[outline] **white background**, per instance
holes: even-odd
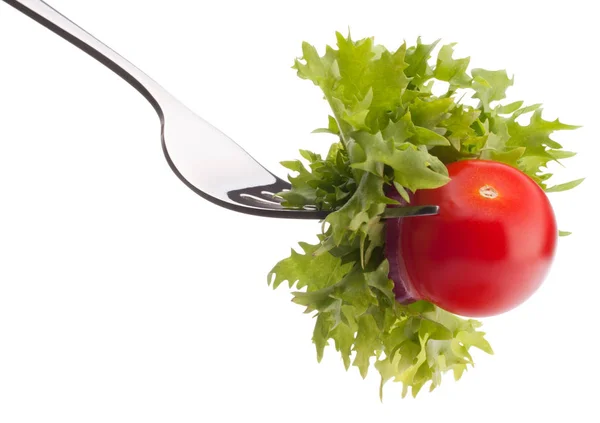
[[[516,76],[510,98],[545,103],[545,116],[584,126],[557,138],[581,154],[556,175],[556,183],[587,175],[588,179],[575,191],[551,196],[561,228],[575,234],[562,240],[550,277],[532,299],[511,313],[484,320],[496,356],[476,355],[477,366],[456,383],[449,376],[436,392],[401,401],[398,386],[389,387],[383,403],[379,403],[375,373],[364,382],[354,368],[346,374],[338,356],[330,350],[318,365],[310,339],[313,321],[291,302],[288,289],[270,290],[265,275],[300,240],[311,241],[320,228],[317,222],[270,220],[240,215],[220,209],[196,196],[171,173],[160,150],[158,119],[143,98],[122,80],[75,48],[0,1],[0,422],[192,422],[259,421],[263,422],[398,421],[492,422],[546,420],[592,421],[597,418],[598,342],[598,181],[595,154],[598,147],[598,28],[592,2],[496,2],[308,1],[298,2],[232,1],[52,0],[53,5],[142,68],[203,117],[216,125],[280,175],[279,160],[296,158],[298,147],[325,150],[330,138],[309,133],[326,122],[327,110],[317,89],[289,69],[303,39],[321,47],[334,41],[333,31],[351,29],[355,37],[373,36],[391,49],[422,34],[424,41],[458,42],[458,55],[472,55],[472,66],[506,69]]]

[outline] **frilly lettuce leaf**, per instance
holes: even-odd
[[[319,361],[330,343],[339,352],[346,368],[356,367],[364,378],[371,368],[379,372],[382,386],[390,380],[403,384],[403,395],[416,395],[426,384],[431,391],[440,385],[444,373],[451,372],[458,380],[473,362],[470,350],[474,347],[491,354],[492,350],[480,329],[480,322],[455,316],[425,301],[404,305],[395,302],[392,282],[388,277],[389,264],[384,255],[385,233],[382,215],[388,205],[398,203],[385,195],[392,185],[408,203],[412,191],[441,187],[449,181],[446,165],[457,160],[477,158],[504,162],[525,172],[547,192],[565,191],[580,184],[582,179],[548,187],[548,162],[560,162],[576,154],[565,150],[551,136],[555,131],[572,130],[575,126],[543,119],[541,105],[526,105],[521,101],[504,104],[507,90],[515,83],[505,70],[468,69],[470,58],[454,58],[454,43],[441,46],[434,61],[431,57],[439,42],[424,44],[419,38],[414,46],[403,45],[391,51],[367,38],[356,41],[337,33],[337,47],[327,46],[322,56],[309,42],[302,45],[303,56],[293,63],[298,76],[319,87],[332,110],[325,127],[314,131],[335,137],[326,157],[301,149],[302,160],[281,162],[292,173],[289,178],[292,188],[279,194],[285,207],[296,208],[310,207],[332,211],[326,218],[317,244],[300,243],[301,252],[292,251],[291,256],[277,263],[269,274],[269,283],[275,288],[285,281],[294,289],[293,301],[315,317],[313,339]],[[432,87],[440,81],[446,82],[447,90],[439,95],[432,94]],[[477,106],[462,104],[463,95],[469,95],[478,102]],[[527,124],[516,122],[520,116],[531,116]]]
[[[457,380],[474,360],[469,352],[472,346],[491,354],[492,350],[479,328],[481,324],[474,320],[462,319],[423,301],[406,306],[401,305],[395,301],[392,282],[388,277],[388,260],[382,260],[376,269],[364,269],[357,263],[343,263],[341,258],[334,258],[329,253],[314,257],[314,252],[321,246],[302,244],[305,254],[293,252],[291,256],[278,264],[268,276],[274,287],[287,279],[292,284],[296,280],[296,288],[306,287],[306,291],[294,292],[294,302],[305,307],[305,312],[315,314],[316,318],[313,341],[317,349],[317,359],[321,361],[325,348],[333,341],[334,348],[341,354],[346,370],[351,366],[357,367],[362,377],[366,377],[373,360],[375,369],[381,374],[381,386],[380,395],[383,396],[383,385],[390,380],[403,383],[404,388],[403,395],[407,395],[409,387],[414,397],[426,383],[431,381],[430,390],[440,385],[442,374],[451,370]]]

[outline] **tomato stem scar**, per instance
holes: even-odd
[[[494,199],[494,198],[498,197],[498,193],[495,189],[494,187],[487,185],[483,185],[479,190],[480,195],[486,198]]]

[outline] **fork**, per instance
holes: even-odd
[[[170,167],[183,183],[203,198],[219,206],[238,212],[265,217],[304,219],[324,219],[330,212],[313,208],[297,209],[285,208],[276,194],[290,189],[291,185],[270,172],[230,138],[190,110],[134,65],[47,4],[41,0],[2,0],[87,53],[116,73],[143,95],[151,104],[160,118],[162,149]],[[434,205],[387,208],[383,218],[435,215],[439,212],[439,207]],[[209,139],[211,148],[205,148]]]

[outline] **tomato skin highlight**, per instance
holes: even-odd
[[[546,194],[531,178],[509,165],[487,160],[465,160],[447,165],[451,181],[441,188],[417,191],[411,202],[415,205],[436,204],[440,206],[440,215],[401,219],[389,223],[397,225],[397,272],[401,276],[404,287],[398,286],[397,295],[409,293],[414,299],[425,299],[448,311],[463,316],[482,317],[500,314],[520,305],[537,290],[547,275],[555,253],[558,234],[555,216]]]

